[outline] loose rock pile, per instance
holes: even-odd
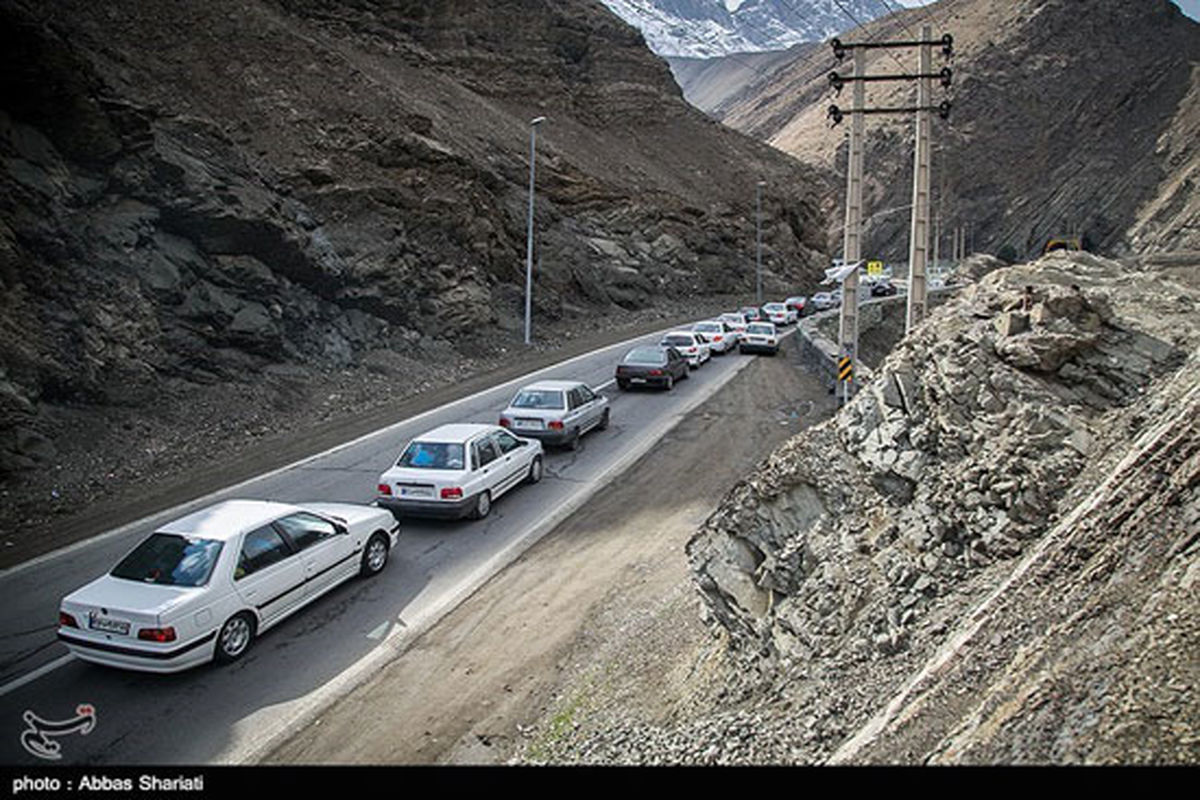
[[[1076,524],[1071,512],[1110,474],[1148,420],[1165,427],[1186,410],[1161,394],[1169,386],[1175,397],[1200,392],[1200,329],[1192,308],[1200,283],[1196,267],[1125,264],[1072,253],[991,273],[938,310],[884,361],[874,378],[835,419],[788,442],[734,489],[693,538],[687,548],[704,615],[729,652],[727,686],[690,720],[669,730],[625,720],[602,725],[560,753],[564,760],[652,763],[657,759],[728,763],[818,762],[827,760],[905,687],[936,686],[941,707],[971,700],[982,675],[994,674],[1020,650],[1029,664],[1054,656],[1037,648],[1062,648],[1069,637],[1038,639],[1046,625],[1071,609],[1053,607],[1056,594],[1087,602],[1087,586],[1077,586],[1075,570],[1103,545],[1067,545]],[[992,759],[1089,760],[1099,737],[1077,713],[1005,747],[987,739]],[[1187,741],[1198,721],[1193,708],[1170,728],[1155,728],[1141,751],[1187,760]],[[941,685],[931,659],[969,641],[976,659],[952,687]],[[1146,519],[1176,520],[1197,513],[1192,492],[1155,505],[1143,499]],[[1007,582],[1038,564],[1033,606],[1022,606]],[[1186,487],[1193,434],[1163,483]],[[921,760],[927,751],[894,747],[872,751],[883,760]],[[1157,638],[1178,652],[1180,638],[1194,646],[1194,624]],[[1117,653],[1121,643],[1101,639],[1089,653]],[[916,732],[909,737],[936,750],[937,740]],[[1069,752],[1036,736],[1071,740]],[[1173,550],[1197,555],[1184,536]],[[987,631],[976,630],[984,608],[990,608]],[[1120,498],[1088,500],[1114,509]],[[1155,533],[1149,520],[1138,535]]]

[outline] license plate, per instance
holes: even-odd
[[[519,429],[532,430],[539,430],[544,428],[544,423],[540,420],[515,420],[515,427]]]
[[[401,496],[412,497],[432,497],[432,490],[427,488],[419,487],[401,487],[400,492]]]
[[[115,620],[93,614],[89,616],[89,627],[95,630],[120,634],[125,635],[129,634],[130,623],[125,621]]]
[[[631,378],[630,381],[631,383],[642,384],[646,383],[646,378]]]

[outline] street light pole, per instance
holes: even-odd
[[[531,301],[533,257],[534,203],[536,140],[537,126],[546,120],[543,115],[530,120],[529,196],[526,271],[524,343],[529,346],[531,339]]]
[[[760,180],[756,184],[756,303],[760,309],[763,303],[762,280],[762,262],[761,253],[762,249],[761,234],[761,192],[766,183]]]

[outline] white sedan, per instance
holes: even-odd
[[[546,380],[522,388],[500,414],[499,424],[522,437],[537,439],[545,444],[565,446],[572,450],[578,449],[581,435],[593,429],[606,430],[609,424],[611,413],[607,398],[582,383],[574,381]]]
[[[763,306],[763,310],[766,316],[768,321],[778,326],[793,324],[797,322],[798,316],[797,312],[783,303],[769,303]]]
[[[395,465],[380,476],[376,503],[398,515],[426,516],[456,519],[470,516],[478,520],[488,515],[494,501],[507,491],[523,482],[538,483],[543,474],[543,447],[539,441],[519,438],[501,426],[480,424],[448,424],[430,431],[411,441],[402,452]]]
[[[779,338],[775,326],[768,322],[756,322],[749,325],[745,336],[739,346],[739,352],[743,353],[754,352],[761,352],[774,356],[779,351]]]
[[[705,320],[692,325],[692,331],[701,335],[710,346],[712,352],[723,354],[736,347],[740,337],[737,331],[728,323],[718,320]]]
[[[690,367],[697,368],[711,358],[711,346],[696,334],[690,331],[671,331],[664,335],[659,344],[662,347],[671,347],[677,350],[688,362]]]
[[[122,559],[110,572],[63,598],[60,607],[58,637],[78,658],[105,665],[154,672],[176,672],[208,661],[231,662],[242,656],[257,635],[355,575],[372,576],[383,570],[400,528],[390,513],[370,506],[325,502],[294,505],[266,501],[230,500],[201,510],[163,526]]]

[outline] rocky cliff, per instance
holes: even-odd
[[[749,274],[734,265],[752,262],[754,181],[768,181],[765,235],[771,279],[782,292],[819,274],[825,235],[816,211],[817,178],[789,158],[712,123],[683,102],[666,66],[647,51],[639,34],[597,3],[530,0],[407,2],[400,0],[215,0],[211,2],[3,2],[0,9],[0,475],[51,466],[68,428],[58,411],[179,405],[181,418],[203,387],[225,387],[248,405],[296,402],[321,371],[370,367],[404,386],[425,378],[431,364],[451,373],[463,354],[493,353],[517,340],[522,310],[530,118],[548,116],[538,142],[536,330],[556,320],[587,327],[601,315],[749,288]],[[253,386],[286,383],[271,400],[253,400]],[[106,430],[102,415],[85,427]]]
[[[1197,678],[1200,500],[1200,331],[1195,314],[1200,275],[1196,259],[1112,261],[1084,255],[1053,255],[1034,264],[995,271],[937,310],[884,361],[873,380],[836,418],[781,448],[730,494],[688,545],[689,556],[707,617],[738,653],[740,690],[747,705],[733,720],[776,744],[762,745],[758,759],[906,762],[1196,762]]]
[[[949,94],[935,90],[935,103],[948,96],[954,106],[949,120],[933,119],[933,209],[941,217],[942,253],[950,252],[949,230],[970,225],[973,249],[995,253],[1009,247],[1016,258],[1035,257],[1049,238],[1080,232],[1097,251],[1114,254],[1200,247],[1200,206],[1196,184],[1200,115],[1200,27],[1166,0],[1135,4],[1106,0],[1083,8],[1068,0],[992,3],[981,0],[940,0],[921,9],[901,11],[843,35],[846,41],[915,39],[924,23],[955,37],[954,80]],[[742,91],[734,93],[726,84],[747,73],[744,64],[732,59],[724,69],[709,66],[699,82],[692,66],[687,94],[722,122],[763,139],[809,163],[845,173],[847,125],[831,130],[825,112],[832,101],[847,109],[851,93],[831,96],[826,73],[837,66],[827,46],[822,52],[796,51],[787,66],[774,61],[749,75]],[[868,250],[888,258],[906,259],[911,191],[913,123],[910,115],[868,118],[866,144],[865,233]],[[868,84],[868,107],[911,106],[915,94],[910,82]],[[915,51],[868,51],[867,74],[915,72]],[[840,236],[841,213],[830,215],[831,231]]]

